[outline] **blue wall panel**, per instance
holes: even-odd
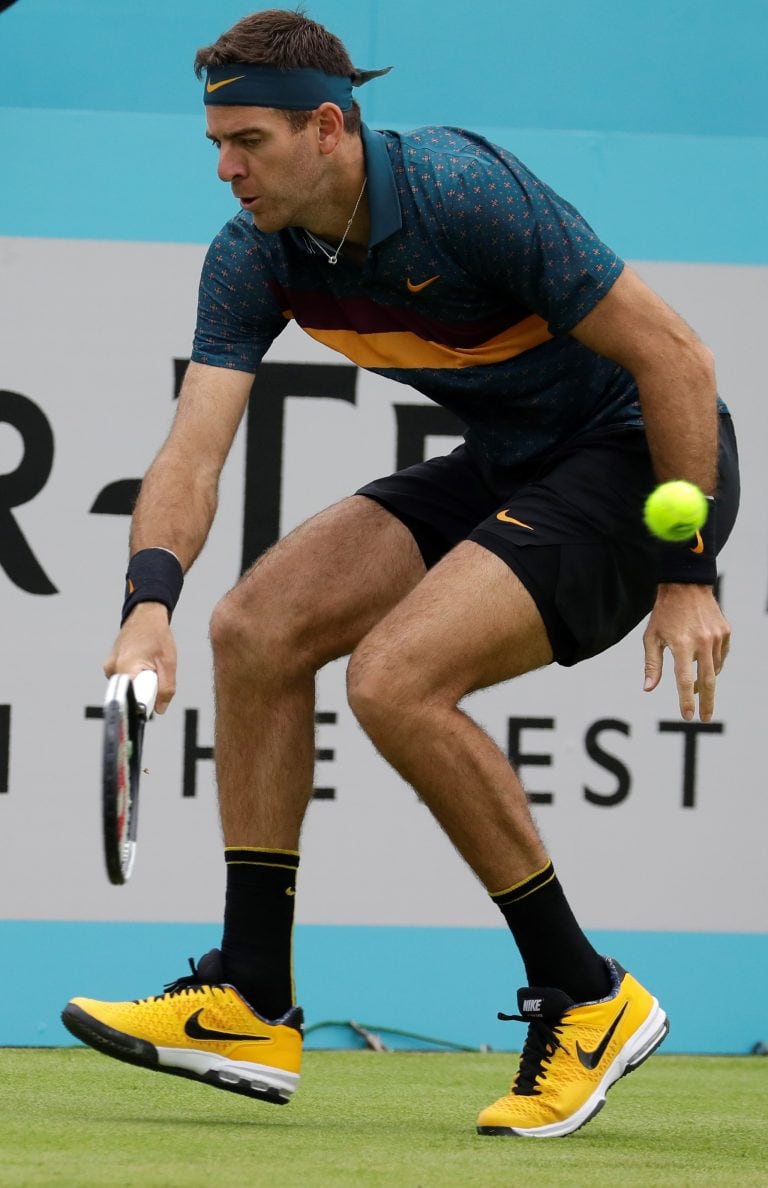
[[[352,1020],[377,1027],[390,1027],[473,1047],[489,1044],[496,1050],[519,1050],[525,1030],[519,1025],[497,1022],[496,1011],[516,1011],[516,987],[525,981],[519,960],[506,930],[488,929],[302,926],[296,929],[296,972],[298,989],[310,1027],[323,1022]],[[185,973],[185,957],[198,956],[219,943],[220,929],[209,925],[76,923],[0,921],[0,950],[11,955],[14,968],[24,971],[25,995],[13,994],[13,1008],[0,1011],[0,1045],[43,1046],[74,1042],[58,1020],[61,1009],[72,995],[125,999],[161,992],[162,985]],[[665,1052],[747,1053],[758,1041],[768,1042],[764,1004],[768,970],[768,937],[748,934],[593,932],[590,938],[601,951],[614,954],[659,998],[672,1020]],[[340,1028],[322,1028],[311,1034],[310,1047],[357,1046],[353,1033]],[[738,1011],[716,1006],[738,998]]]
[[[220,226],[238,210],[227,187],[216,178],[214,152],[204,137],[203,116],[0,108],[0,133],[7,173],[0,191],[0,235],[17,236],[208,243]],[[579,208],[608,243],[623,256],[633,259],[756,264],[768,264],[768,224],[764,201],[768,190],[768,139],[553,132],[479,126],[477,130],[509,148]]]

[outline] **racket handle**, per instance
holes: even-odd
[[[133,688],[136,701],[146,721],[151,718],[154,710],[158,687],[158,681],[156,672],[151,670],[145,670],[133,677]]]

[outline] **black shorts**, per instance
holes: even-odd
[[[618,429],[583,439],[577,448],[564,449],[531,467],[508,467],[490,464],[464,443],[447,456],[432,459],[367,484],[357,492],[382,504],[411,530],[429,569],[460,541],[473,540],[497,555],[512,569],[533,597],[547,630],[556,662],[569,666],[609,648],[635,627],[653,608],[658,580],[658,547],[643,525],[642,512],[645,499],[656,484],[643,429]],[[739,499],[738,457],[731,417],[721,414],[717,526],[717,550],[721,549],[734,525]]]

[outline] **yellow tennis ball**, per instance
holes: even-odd
[[[650,532],[664,541],[683,541],[695,535],[705,523],[708,513],[708,502],[699,487],[689,482],[680,480],[667,482],[658,486],[647,498],[644,509],[644,521]]]

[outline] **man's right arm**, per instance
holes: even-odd
[[[190,362],[185,378],[171,432],[144,478],[131,523],[130,555],[147,548],[165,548],[176,555],[186,573],[205,544],[215,515],[220,474],[246,407],[253,380],[253,374]],[[154,669],[159,675],[158,712],[164,712],[175,690],[175,648],[166,607],[160,602],[141,602],[133,608],[120,631],[104,670],[108,676],[120,671],[133,675],[145,668]]]

